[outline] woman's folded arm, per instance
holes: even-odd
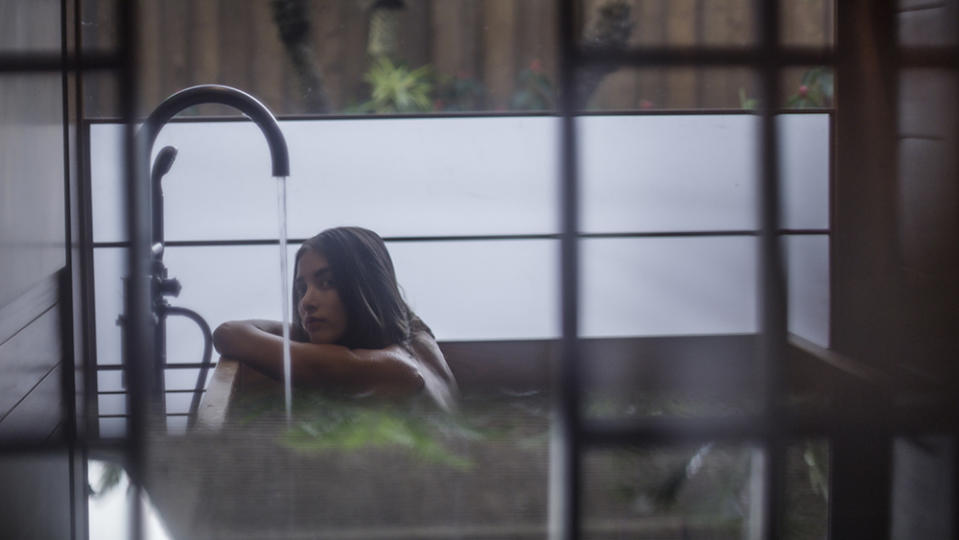
[[[420,364],[410,351],[398,344],[382,349],[351,349],[338,345],[309,343],[292,341],[290,346],[293,383],[300,386],[334,389],[351,393],[368,392],[386,396],[400,396],[416,394],[424,387],[424,380]],[[219,326],[214,333],[214,344],[221,355],[238,360],[277,379],[283,378],[281,325],[272,321],[252,320],[227,322]]]

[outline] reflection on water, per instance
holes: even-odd
[[[545,397],[465,400],[458,414],[443,413],[424,401],[402,405],[352,401],[299,391],[293,401],[293,422],[288,428],[281,399],[276,395],[246,394],[234,400],[227,423],[217,432],[196,432],[185,438],[158,437],[152,441],[150,490],[176,537],[251,535],[261,537],[301,534],[323,537],[448,537],[456,531],[468,531],[492,537],[545,536],[546,522],[548,431],[548,409]]]
[[[293,422],[287,426],[282,395],[274,392],[246,392],[234,398],[227,421],[218,431],[197,431],[184,438],[158,437],[151,442],[149,491],[175,538],[217,537],[430,538],[468,537],[499,538],[546,538],[550,401],[546,394],[465,396],[455,415],[439,411],[425,401],[401,404],[343,399],[299,391],[293,402]],[[584,456],[584,524],[589,538],[741,538],[749,515],[752,447],[707,442],[700,444],[588,451]],[[818,469],[793,459],[791,477],[802,479],[791,488],[803,504],[797,525],[808,532],[825,523],[825,503],[807,477],[822,479],[823,448],[815,447],[810,454]]]
[[[128,475],[122,466],[114,462],[96,460],[90,459],[87,464],[89,481],[88,494],[89,538],[100,540],[123,540],[129,538],[129,516],[131,509],[133,493]],[[145,540],[167,540],[171,538],[167,532],[158,512],[149,498],[148,494],[144,494],[142,502],[145,522]]]

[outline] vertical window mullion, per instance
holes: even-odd
[[[123,139],[122,168],[126,180],[127,227],[131,245],[126,288],[124,341],[122,359],[128,382],[127,407],[129,418],[124,444],[133,492],[129,512],[129,536],[134,540],[145,538],[145,522],[141,503],[146,465],[145,453],[148,398],[146,381],[154,353],[152,334],[152,315],[149,277],[149,237],[139,232],[137,220],[149,216],[149,188],[139,177],[139,161],[135,140],[138,50],[137,43],[137,2],[117,2],[116,11],[119,32],[118,48],[121,53],[121,66],[119,70],[119,94],[124,128]]]
[[[560,88],[559,104],[560,122],[559,182],[560,186],[559,211],[561,222],[560,295],[562,348],[553,383],[554,407],[555,413],[551,428],[549,483],[549,537],[554,540],[570,540],[579,538],[581,530],[580,477],[580,405],[581,379],[578,375],[578,246],[577,154],[575,122],[576,92],[575,78],[578,61],[575,34],[575,0],[564,0],[560,3],[558,17],[559,74]]]
[[[785,282],[779,236],[779,164],[776,116],[780,92],[779,75],[780,59],[779,0],[760,0],[757,11],[760,36],[760,76],[762,88],[760,105],[759,156],[759,270],[759,349],[757,358],[762,375],[763,417],[762,444],[762,522],[758,530],[760,538],[773,539],[782,537],[785,451],[783,417],[780,406],[782,361],[785,350],[786,330],[786,305]]]

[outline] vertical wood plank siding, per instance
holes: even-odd
[[[139,30],[144,60],[141,70],[144,114],[164,97],[189,85],[212,82],[237,86],[256,95],[280,114],[311,113],[293,68],[278,37],[269,0],[254,0],[240,4],[229,0],[144,2]],[[413,68],[430,64],[442,76],[464,75],[479,80],[486,89],[485,110],[506,109],[516,88],[517,74],[536,59],[555,84],[556,65],[555,2],[548,0],[406,0],[406,8],[399,16],[399,59]],[[624,69],[609,75],[597,90],[589,105],[606,109],[635,109],[647,103],[660,108],[738,107],[740,87],[754,98],[753,79],[748,70],[675,68],[642,70]],[[735,46],[754,42],[756,33],[752,21],[753,0],[629,0],[634,28],[629,44],[664,46],[712,45]],[[369,12],[367,4],[353,0],[315,0],[308,3],[314,57],[335,113],[365,100],[369,88],[362,78],[369,66],[367,43]],[[783,2],[783,32],[787,45],[818,45],[833,42],[830,27],[835,0],[810,0],[803,2]],[[116,116],[113,84],[99,84],[88,112],[91,117]],[[108,1],[95,6],[97,46],[106,48],[114,41],[109,16],[113,9]],[[588,26],[606,0],[583,0],[583,26]],[[783,88],[795,87],[803,70],[793,70]],[[212,109],[200,107],[196,112],[209,114]]]

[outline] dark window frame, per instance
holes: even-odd
[[[563,248],[564,333],[558,408],[565,419],[557,425],[563,457],[551,480],[556,483],[558,496],[554,509],[565,510],[557,521],[559,538],[578,538],[581,532],[579,493],[581,471],[578,462],[584,446],[627,442],[652,444],[684,437],[699,439],[721,436],[762,441],[772,460],[766,477],[765,504],[766,525],[760,536],[770,538],[779,537],[775,523],[782,512],[782,501],[774,494],[781,485],[781,450],[786,437],[807,434],[839,435],[845,424],[820,418],[806,424],[782,416],[775,391],[769,391],[766,414],[756,423],[713,424],[692,422],[686,425],[673,421],[655,424],[603,425],[583,422],[578,406],[581,389],[576,379],[579,342],[576,332],[577,293],[575,268],[577,259],[576,190],[575,156],[563,155],[564,230],[560,238]],[[777,95],[779,68],[796,65],[839,65],[844,57],[843,32],[853,31],[850,15],[837,17],[837,37],[834,49],[786,48],[779,43],[777,2],[765,2],[760,22],[761,38],[757,45],[743,49],[646,49],[625,53],[595,51],[585,54],[575,47],[576,4],[571,0],[562,0],[560,12],[560,46],[562,50],[562,88],[572,88],[574,68],[592,62],[653,66],[738,65],[757,67],[762,73],[764,95]],[[123,119],[127,127],[124,147],[127,177],[136,178],[133,139],[136,104],[136,2],[117,2],[118,52],[83,52],[80,46],[79,1],[63,0],[62,5],[74,7],[76,45],[57,54],[0,53],[0,74],[51,72],[78,74],[109,72],[118,75]],[[781,292],[781,271],[776,272],[775,239],[779,235],[775,205],[770,203],[776,187],[775,130],[771,120],[777,113],[767,106],[763,109],[762,148],[765,212],[761,234],[764,250],[767,298],[764,333],[769,339],[763,350],[768,366],[768,389],[781,388],[781,366],[776,365],[786,340]],[[116,445],[82,434],[75,441],[95,450],[120,451],[135,475],[144,467],[145,392],[134,391],[131,434]],[[959,47],[909,48],[891,60],[899,67],[930,67],[959,71]],[[2,446],[3,454],[63,450],[63,441],[44,443],[15,443]],[[575,147],[574,111],[568,98],[562,108],[564,149]],[[140,538],[143,518],[138,505],[132,505],[133,536]],[[85,343],[92,343],[92,316],[88,311],[85,322]],[[921,429],[923,423],[907,419],[898,429]],[[831,135],[831,177],[836,167],[834,131]],[[884,3],[882,16],[892,17],[896,11],[892,2]],[[85,364],[88,381],[96,366],[87,357]],[[92,272],[86,272],[85,289],[92,292]],[[64,402],[73,402],[72,389],[64,388]],[[861,10],[860,2],[836,9]],[[133,362],[128,366],[134,379],[140,377]],[[93,244],[86,244],[84,256],[92,255]],[[888,536],[888,523],[877,526]],[[85,142],[81,133],[78,142],[82,149]],[[86,257],[79,264],[90,264]]]

